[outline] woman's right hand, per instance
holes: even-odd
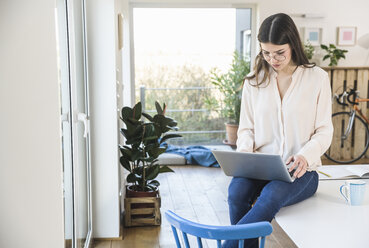
[[[293,155],[295,156],[291,156],[287,159],[286,164],[293,162],[292,166],[289,168],[289,172],[294,171],[292,170],[296,169],[293,175],[295,178],[299,178],[303,176],[306,173],[308,165],[307,161],[304,156],[300,155]]]

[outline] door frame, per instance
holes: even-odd
[[[68,82],[70,97],[70,116],[71,134],[72,168],[73,206],[73,247],[77,247],[78,238],[77,237],[78,224],[76,215],[78,212],[77,204],[78,200],[78,194],[75,185],[77,185],[76,179],[77,177],[76,167],[78,162],[76,148],[76,132],[77,128],[76,126],[79,121],[78,114],[75,109],[77,102],[76,87],[76,72],[75,37],[73,7],[72,0],[64,0],[66,10],[67,36],[68,66],[69,82]],[[80,0],[82,4],[81,10],[82,20],[82,27],[83,61],[83,68],[85,96],[85,112],[87,119],[85,123],[86,135],[86,151],[87,173],[86,177],[87,179],[87,214],[88,218],[87,233],[84,248],[88,248],[92,246],[93,229],[92,200],[91,166],[90,145],[89,120],[89,101],[88,72],[87,41],[86,0]]]

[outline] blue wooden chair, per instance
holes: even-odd
[[[181,231],[184,239],[185,247],[190,248],[187,234],[189,234],[197,237],[198,248],[202,248],[202,243],[201,238],[217,240],[217,247],[220,248],[222,240],[239,240],[239,248],[244,248],[244,239],[256,238],[261,237],[260,243],[260,248],[263,248],[265,243],[265,237],[271,234],[273,230],[272,225],[268,222],[260,222],[256,223],[248,224],[225,226],[217,226],[205,225],[193,222],[185,219],[168,210],[164,213],[167,219],[171,225],[177,248],[181,248],[177,231],[177,229]]]

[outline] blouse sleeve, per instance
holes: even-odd
[[[238,136],[237,141],[237,151],[242,152],[253,152],[254,144],[254,115],[252,102],[251,95],[251,87],[248,80],[245,80],[242,95],[240,113],[240,119],[238,131],[237,136]]]
[[[328,74],[326,74],[321,87],[318,97],[317,104],[317,108],[315,122],[315,130],[309,141],[301,148],[298,154],[303,155],[306,159],[308,163],[308,170],[315,170],[319,162],[321,157],[329,147],[331,143],[333,134],[332,113],[332,98],[331,93],[330,82]]]

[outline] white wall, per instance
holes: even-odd
[[[117,73],[116,61],[117,51],[117,17],[115,13],[115,0],[92,0],[87,2],[87,32],[90,93],[91,139],[92,188],[93,196],[93,217],[94,237],[101,238],[110,238],[119,237],[120,219],[119,196],[118,123],[117,98],[117,85],[116,80],[121,77]]]
[[[13,248],[60,248],[64,247],[62,180],[61,144],[59,88],[58,81],[55,20],[55,2],[46,0],[23,1],[19,0],[1,0],[0,5],[0,109],[1,116],[0,132],[0,247]]]
[[[116,50],[117,58],[116,56],[117,77],[117,93],[119,96],[117,99],[117,107],[119,111],[118,114],[121,115],[120,111],[122,107],[127,105],[131,105],[132,98],[130,92],[131,92],[130,81],[130,71],[131,69],[129,61],[130,57],[129,55],[130,49],[128,32],[129,28],[129,21],[128,0],[115,0],[116,7],[115,10],[116,16],[121,13],[123,16],[123,22],[122,31],[121,35],[123,35],[123,48],[121,49],[116,45]],[[120,212],[123,213],[124,211],[125,182],[125,177],[124,170],[120,164],[119,167],[119,184],[121,196],[120,203]],[[118,132],[118,140],[119,144],[123,144],[124,140],[120,132]],[[123,122],[117,118],[119,131],[123,126]],[[127,82],[128,87],[124,87],[125,82]],[[117,33],[116,40],[120,39],[119,38]]]
[[[132,19],[132,14],[130,10],[129,0],[117,0],[122,2],[120,7],[122,12],[124,16],[123,39],[123,44],[124,44],[122,53],[122,59],[123,79],[122,77],[124,87],[123,94],[123,106],[133,106],[135,103],[135,90],[134,86],[131,82],[134,77],[134,68],[132,65],[133,47],[133,43],[131,37],[133,37],[132,30],[133,32]]]
[[[260,13],[260,19],[262,20],[268,16],[277,12],[284,12],[289,14],[304,13],[312,13],[321,14],[326,17],[322,19],[309,19],[293,18],[299,27],[318,27],[323,28],[322,44],[326,44],[331,43],[336,44],[337,32],[337,27],[342,26],[356,26],[357,28],[358,38],[367,33],[369,33],[369,27],[368,23],[369,19],[368,15],[369,7],[369,1],[365,0],[337,0],[315,0],[305,1],[301,0],[295,1],[291,0],[287,0],[282,3],[277,1],[260,1],[259,7]],[[362,48],[356,45],[357,46],[339,47],[349,51],[346,55],[346,59],[339,62],[339,66],[364,66],[366,55],[369,51]],[[321,65],[328,66],[328,59]],[[368,61],[365,65],[369,65]]]
[[[225,5],[250,4],[255,3],[258,7],[258,19],[259,17],[258,27],[264,18],[276,13],[283,12],[289,14],[310,13],[326,16],[322,19],[307,19],[293,18],[299,27],[319,27],[323,29],[322,43],[326,44],[331,43],[336,43],[337,29],[338,26],[357,26],[358,38],[369,32],[368,18],[369,4],[368,0],[318,0],[285,0],[281,1],[265,0],[203,0],[199,1],[195,0],[171,0],[171,4],[182,4],[209,5]],[[358,46],[342,47],[341,48],[349,50],[347,54],[346,59],[339,62],[339,66],[364,66],[366,56],[369,51]],[[132,0],[129,2],[136,4],[141,4],[145,3],[156,4],[161,3],[164,7],[168,1],[166,0]],[[320,65],[324,66],[328,65],[327,59]],[[369,61],[365,64],[369,66]]]

